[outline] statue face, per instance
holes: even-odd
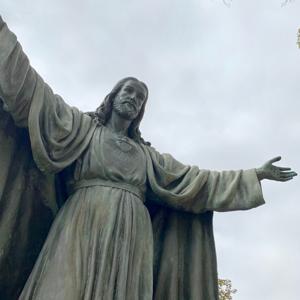
[[[115,97],[113,103],[113,110],[119,115],[125,119],[130,120],[134,120],[138,115],[145,101],[146,101],[147,93],[143,85],[138,82],[133,80],[128,80],[122,87]]]

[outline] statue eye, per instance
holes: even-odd
[[[140,101],[143,101],[144,99],[144,95],[142,94],[138,94],[137,97]]]
[[[126,86],[124,90],[129,93],[132,93],[134,91],[133,87],[129,86]]]

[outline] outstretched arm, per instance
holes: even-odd
[[[269,161],[260,168],[256,169],[231,171],[219,171],[202,170],[197,167],[184,166],[169,155],[162,155],[153,149],[147,147],[145,153],[149,153],[148,175],[149,185],[154,195],[149,196],[156,202],[162,202],[171,207],[195,213],[201,213],[207,211],[223,211],[246,210],[264,204],[263,194],[259,180],[266,179],[285,181],[292,179],[297,174],[288,168],[276,167],[271,164],[280,159],[278,157]]]
[[[28,127],[28,119],[30,110],[35,98],[38,99],[38,102],[42,102],[47,106],[52,106],[52,109],[49,109],[49,115],[55,117],[58,105],[64,113],[60,112],[60,115],[66,115],[71,114],[72,108],[67,105],[59,95],[55,95],[51,89],[31,66],[28,58],[17,39],[16,35],[11,31],[0,15],[0,99],[2,99],[4,103],[4,107],[12,116],[17,125],[23,127]]]
[[[11,113],[16,122],[20,126],[27,127],[27,120],[30,108],[30,104],[33,96],[36,85],[38,80],[42,80],[30,65],[27,57],[22,50],[21,46],[18,42],[16,36],[12,33],[4,22],[0,15],[0,97],[4,101],[6,110]]]
[[[76,108],[68,106],[59,95],[55,95],[50,88],[30,65],[29,61],[17,39],[0,17],[0,97],[4,102],[5,108],[10,114],[18,126],[28,127],[29,131],[32,151],[36,163],[42,171],[56,172],[71,164],[84,150],[87,146],[91,138],[96,125],[89,116],[83,113]]]

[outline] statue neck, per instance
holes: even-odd
[[[105,125],[109,128],[114,132],[117,134],[121,135],[128,136],[128,130],[130,125],[132,121],[124,118],[122,117],[117,113],[113,110],[111,116]]]

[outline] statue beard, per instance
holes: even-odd
[[[113,109],[118,115],[124,119],[133,121],[137,116],[137,114],[136,109],[131,110],[127,109],[127,107],[125,103],[121,103],[117,102],[118,103],[113,102]]]

